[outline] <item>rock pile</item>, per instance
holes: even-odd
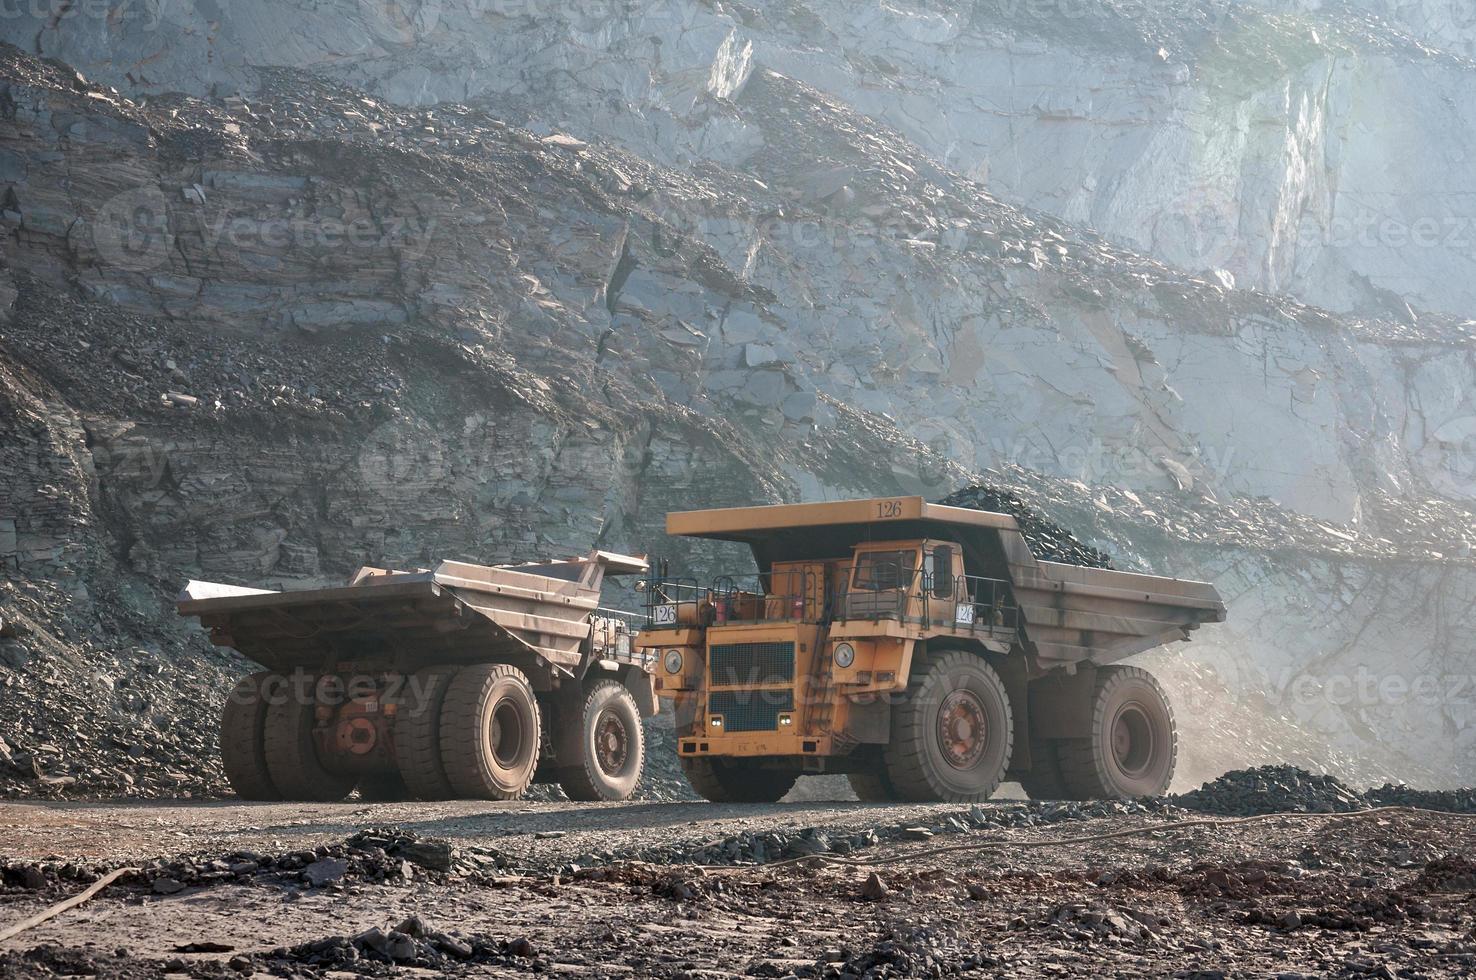
[[[1070,532],[1042,516],[1017,494],[1007,490],[984,484],[976,484],[958,490],[937,502],[944,505],[1011,515],[1016,519],[1033,555],[1038,559],[1094,568],[1113,568],[1110,556],[1077,540]]]
[[[281,947],[259,957],[270,970],[273,963],[298,964],[324,970],[377,973],[376,964],[443,972],[450,967],[461,964],[500,966],[542,972],[548,969],[548,964],[528,939],[496,940],[480,935],[463,937],[458,931],[444,932],[430,927],[417,916],[411,916],[389,929],[374,927],[353,936],[332,936],[290,947]]]
[[[1372,806],[1408,806],[1426,809],[1460,813],[1476,813],[1476,788],[1467,788],[1448,790],[1418,790],[1402,784],[1386,784],[1365,792],[1364,799]]]
[[[1173,804],[1187,809],[1229,816],[1243,816],[1287,812],[1326,813],[1348,812],[1369,808],[1364,798],[1332,776],[1316,774],[1295,767],[1282,765],[1228,772],[1196,790],[1170,797]]]
[[[1269,765],[1251,769],[1231,771],[1193,791],[1168,797],[1167,802],[1186,809],[1228,816],[1241,816],[1287,812],[1327,813],[1346,812],[1385,806],[1405,806],[1449,812],[1476,813],[1476,788],[1445,790],[1417,790],[1404,785],[1388,784],[1361,793],[1350,788],[1333,776],[1315,773],[1290,765]]]

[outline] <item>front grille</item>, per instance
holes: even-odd
[[[729,732],[773,731],[779,727],[778,715],[793,712],[794,695],[792,690],[759,690],[755,691],[713,691],[708,696],[708,714],[724,716],[722,730]]]
[[[795,645],[791,642],[717,644],[709,648],[709,676],[712,686],[750,687],[766,685],[793,684],[795,668]]]

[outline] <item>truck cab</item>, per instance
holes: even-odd
[[[1031,686],[1056,672],[1082,673],[1092,649],[1058,611],[1031,630],[1016,593],[1019,580],[1035,600],[1042,584],[1064,597],[1066,584],[1045,581],[1011,516],[934,505],[906,497],[677,513],[667,516],[671,534],[747,543],[755,556],[753,571],[722,570],[704,580],[672,574],[664,562],[646,586],[646,622],[637,643],[657,660],[656,692],[674,703],[679,755],[690,781],[707,798],[730,801],[778,799],[802,773],[846,773],[862,799],[977,800],[990,795],[1011,766],[1027,773],[1051,747],[1049,738],[1035,739],[1030,723]],[[1054,684],[1070,691],[1070,710],[1087,710],[1080,680]],[[1160,734],[1150,780],[1163,782],[1165,736]],[[1176,635],[1196,617],[1171,615],[1163,627]]]

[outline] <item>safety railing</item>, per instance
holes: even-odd
[[[793,570],[769,574],[719,575],[705,588],[694,579],[661,579],[647,587],[646,628],[659,628],[778,622],[826,623],[838,620],[890,620],[944,627],[957,631],[990,635],[1009,635],[1020,628],[1020,617],[1007,581],[979,576],[940,575],[907,566],[853,568],[849,565],[825,574]]]
[[[645,625],[646,617],[642,614],[602,607],[595,610],[591,618],[591,644],[593,652],[599,657],[648,667],[654,658],[654,653],[637,649],[633,646],[635,637]]]

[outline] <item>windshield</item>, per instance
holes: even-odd
[[[916,553],[912,551],[887,551],[883,552],[866,552],[857,556],[852,588],[856,591],[882,591],[906,588],[910,583],[915,569]]]

